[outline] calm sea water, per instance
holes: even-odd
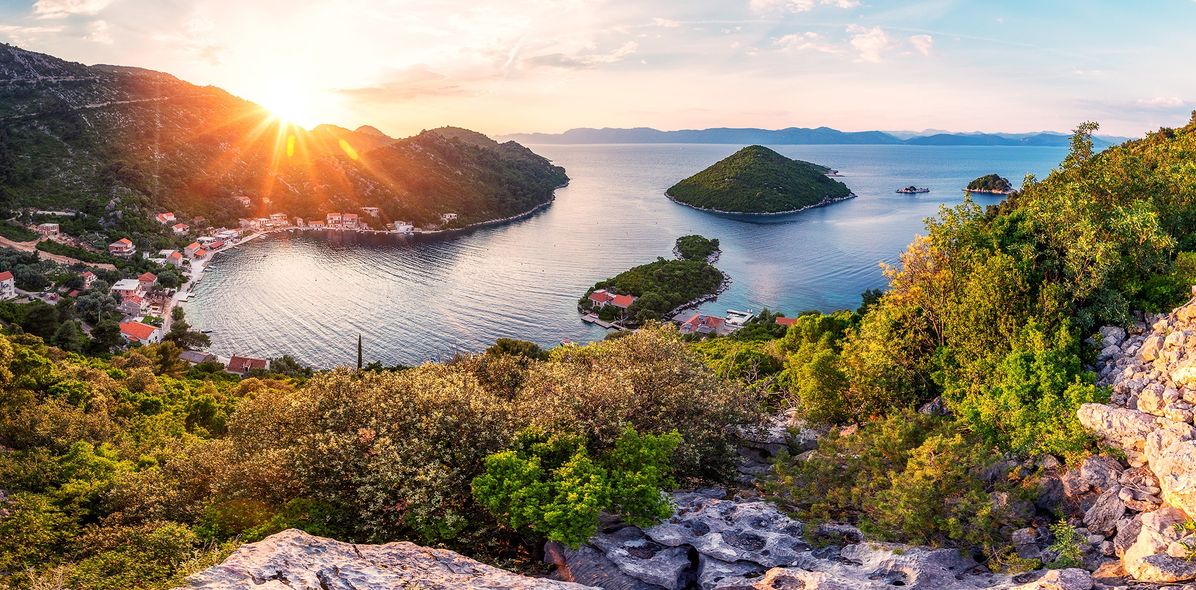
[[[736,151],[732,145],[622,145],[576,146],[546,145],[532,148],[566,168],[572,184],[558,191],[555,203],[535,216],[506,225],[447,236],[393,236],[276,234],[225,253],[210,265],[185,308],[193,324],[211,331],[214,351],[272,357],[288,353],[318,368],[356,362],[356,336],[363,335],[366,360],[410,364],[447,358],[457,352],[482,350],[499,337],[517,337],[552,346],[564,340],[583,342],[602,338],[606,331],[580,322],[575,302],[594,282],[660,256],[669,257],[675,238],[694,233],[720,239],[723,252],[717,265],[733,277],[730,289],[701,309],[722,314],[727,309],[828,310],[858,306],[861,291],[884,284],[878,263],[892,262],[940,205],[961,203],[961,187],[979,175],[996,172],[1018,183],[1027,171],[1043,176],[1066,155],[1063,148],[884,146],[778,146],[779,153],[836,168],[859,198],[785,217],[738,219],[713,215],[674,204],[662,195],[667,186]],[[929,194],[900,195],[894,189],[913,184],[933,189]],[[997,197],[977,196],[981,205],[999,202]]]

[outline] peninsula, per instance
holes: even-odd
[[[854,195],[845,184],[827,176],[831,169],[817,164],[788,158],[766,147],[753,145],[744,148],[698,173],[677,183],[666,191],[666,195],[676,202],[703,210],[726,213],[765,214],[777,214],[790,213],[850,198]]]

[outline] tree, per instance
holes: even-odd
[[[48,341],[53,337],[59,326],[59,311],[54,307],[39,300],[35,300],[26,306],[26,313],[20,323],[22,329],[29,333],[39,336]]]
[[[77,321],[69,320],[61,324],[54,334],[52,341],[53,345],[64,350],[72,352],[82,352],[86,341],[86,337]]]
[[[211,340],[209,336],[201,332],[192,330],[185,318],[183,310],[179,307],[175,307],[172,311],[173,320],[169,331],[163,339],[166,342],[172,342],[184,349],[190,350],[199,349],[210,346]]]
[[[538,345],[529,341],[506,338],[499,338],[495,342],[495,344],[486,349],[486,354],[502,354],[520,357],[533,360],[547,360],[548,354]]]

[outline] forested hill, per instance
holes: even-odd
[[[777,213],[795,211],[851,197],[851,191],[842,183],[827,177],[830,168],[816,164],[791,159],[763,146],[753,145],[742,149],[696,174],[679,182],[667,190],[666,194],[674,200],[693,207],[723,212],[750,213]]]
[[[162,72],[107,65],[87,66],[0,44],[0,207],[74,208],[100,218],[105,227],[136,231],[156,210],[173,210],[185,217],[204,216],[213,223],[235,222],[237,217],[281,211],[308,218],[367,205],[379,206],[388,218],[430,223],[446,212],[459,213],[458,225],[519,214],[551,200],[553,189],[568,181],[563,169],[513,142],[480,141],[464,130],[446,129],[395,140],[366,125],[354,131],[325,124],[309,131],[279,122],[261,107],[218,88],[195,86]],[[253,204],[246,208],[237,197],[250,196]]]

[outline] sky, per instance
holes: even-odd
[[[1196,53],[1196,0],[1045,0],[896,2],[857,0],[0,0],[0,40],[74,61],[139,66],[168,72],[192,83],[218,86],[270,108],[307,127],[324,122],[353,128],[366,123],[398,137],[450,123],[488,133],[557,132],[576,127],[832,127],[844,130],[1067,131],[1086,119],[1101,122],[1103,134],[1136,136],[1158,127],[1183,125],[1196,107],[1196,80],[1190,60]]]

